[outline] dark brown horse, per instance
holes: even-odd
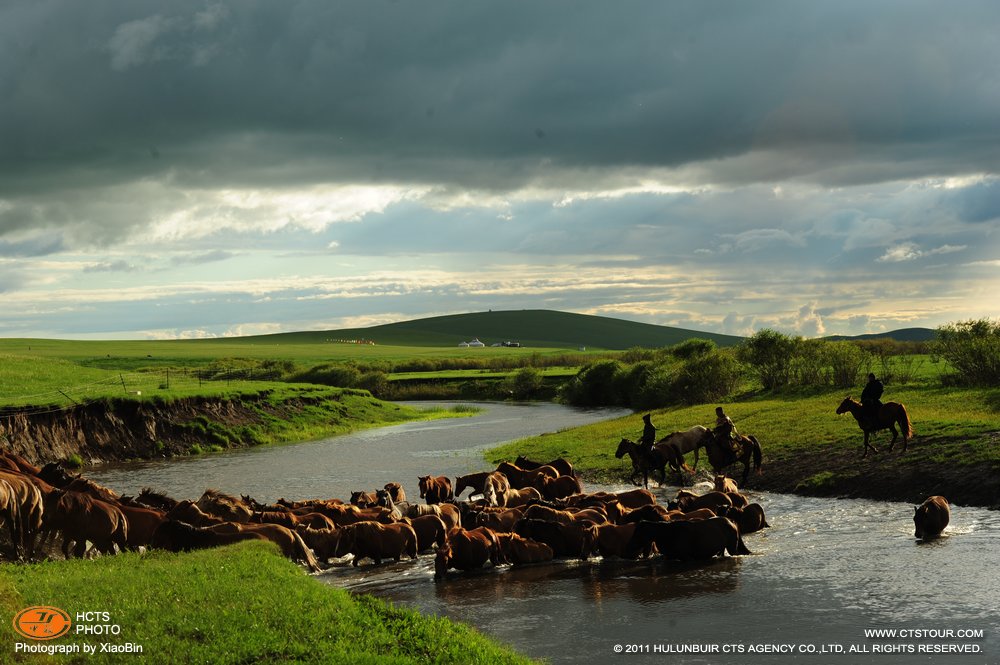
[[[728,435],[713,435],[705,446],[709,461],[716,475],[723,474],[724,470],[737,462],[741,462],[744,467],[740,486],[746,486],[752,460],[755,473],[760,473],[762,461],[762,451],[759,441],[752,435],[748,436],[740,435],[735,439],[731,439]]]
[[[473,490],[470,496],[483,493],[485,481],[491,472],[477,472],[456,477],[454,487],[454,496],[457,497],[461,495],[467,487]]]
[[[835,412],[839,415],[849,412],[853,415],[864,434],[864,451],[862,458],[866,457],[869,449],[877,453],[878,449],[870,443],[870,436],[879,430],[890,429],[892,436],[888,450],[892,451],[898,436],[902,433],[903,443],[903,453],[907,448],[908,441],[914,433],[910,419],[904,405],[894,402],[886,402],[879,408],[877,421],[866,417],[863,405],[848,396],[841,403]],[[899,425],[899,431],[895,428]]]
[[[643,488],[648,488],[648,482],[651,471],[657,470],[656,462],[651,454],[630,439],[622,438],[615,452],[615,458],[621,459],[628,455],[632,463],[632,472],[629,478],[633,484],[639,485],[638,479],[641,475]],[[663,481],[663,477],[661,473],[661,482]]]
[[[928,498],[919,506],[915,507],[914,517],[915,531],[915,537],[925,541],[938,537],[950,522],[950,504],[944,496],[936,495]]]
[[[639,522],[636,527],[628,548],[630,553],[651,551],[651,545],[655,543],[657,549],[665,558],[685,561],[710,559],[727,552],[732,556],[750,554],[741,537],[737,525],[729,519],[722,517],[714,517],[709,519],[698,521]]]
[[[542,463],[531,460],[523,456],[518,456],[513,464],[523,469],[534,470],[544,466],[549,466],[555,468],[561,476],[575,476],[575,472],[572,463],[561,457],[546,463]]]

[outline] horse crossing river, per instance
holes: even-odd
[[[945,537],[922,545],[913,539],[912,506],[900,503],[822,499],[749,492],[765,509],[771,528],[745,537],[752,556],[725,558],[697,566],[647,561],[572,561],[450,575],[435,584],[432,555],[380,566],[336,567],[316,577],[325,583],[376,595],[402,605],[466,622],[529,655],[556,663],[603,662],[886,664],[923,662],[975,664],[1000,662],[1000,626],[996,618],[1000,602],[1000,512],[955,505]],[[128,494],[148,485],[180,498],[197,498],[206,487],[265,500],[322,496],[347,498],[353,490],[372,490],[392,481],[401,482],[411,500],[416,499],[418,475],[460,475],[488,468],[481,451],[503,442],[624,414],[622,410],[583,411],[557,405],[484,404],[484,412],[469,418],[412,423],[295,445],[239,451],[188,459],[136,463],[91,470],[88,477]],[[676,488],[654,489],[662,503],[674,495]],[[588,485],[587,491],[628,489]]]

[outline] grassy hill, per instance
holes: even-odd
[[[933,329],[925,328],[907,328],[881,333],[864,334],[853,336],[845,336],[839,335],[826,338],[834,341],[847,340],[867,340],[890,339],[903,342],[924,342],[931,341],[935,338],[936,334]]]
[[[487,345],[505,341],[517,341],[523,346],[553,348],[577,348],[581,346],[621,351],[635,346],[656,347],[673,345],[695,337],[709,339],[721,346],[731,346],[741,342],[740,337],[641,323],[606,317],[547,310],[519,310],[515,311],[494,311],[434,317],[363,328],[278,334],[242,339],[264,343],[299,343],[322,342],[334,339],[369,339],[377,344],[407,346],[456,346],[461,342],[477,338]]]

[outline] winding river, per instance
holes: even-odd
[[[433,556],[380,566],[338,566],[316,576],[325,583],[379,596],[405,606],[463,621],[527,654],[557,663],[601,662],[740,663],[1000,663],[1000,513],[955,505],[946,536],[925,545],[912,538],[912,506],[900,503],[823,499],[750,492],[751,499],[763,505],[772,528],[745,538],[753,556],[727,558],[697,566],[647,561],[574,561],[451,575],[442,582],[433,582]],[[91,470],[89,477],[127,494],[149,485],[179,498],[197,498],[207,486],[269,502],[278,498],[347,497],[352,490],[371,490],[390,481],[402,482],[409,497],[417,499],[417,475],[458,475],[487,468],[481,453],[496,444],[621,415],[622,410],[578,410],[556,405],[483,404],[483,411],[473,417],[412,423],[293,445],[236,451],[195,458],[137,463]],[[659,488],[657,492],[665,501],[677,488]]]

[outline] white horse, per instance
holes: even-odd
[[[685,431],[676,431],[659,440],[656,445],[665,444],[672,444],[680,454],[682,459],[685,454],[693,451],[695,455],[694,463],[692,470],[696,470],[699,457],[699,449],[704,446],[711,439],[712,433],[708,428],[699,425],[691,428]]]

